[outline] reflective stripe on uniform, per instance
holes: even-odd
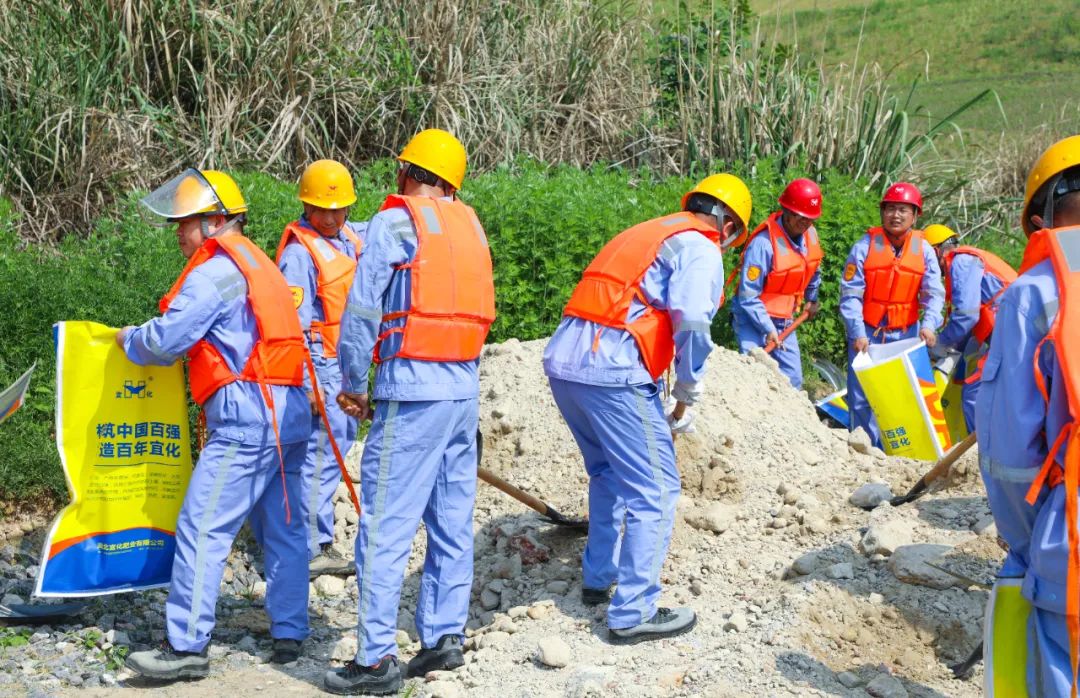
[[[193,592],[187,625],[186,636],[189,641],[196,641],[197,624],[204,588],[206,545],[208,535],[219,501],[227,480],[226,474],[235,459],[240,443],[230,442],[215,471],[213,487],[199,524],[196,541],[194,568]]]
[[[656,537],[650,565],[649,582],[654,585],[658,582],[659,575],[664,559],[663,550],[667,523],[665,518],[668,507],[669,494],[664,482],[655,430],[649,418],[649,404],[646,398],[634,389],[635,404],[641,421],[646,443],[653,479],[660,491],[660,500],[659,504],[660,516],[656,532]],[[650,619],[643,615],[649,610],[644,605],[646,596],[642,594],[642,623]]]
[[[371,598],[371,579],[378,539],[379,529],[384,512],[390,465],[392,455],[395,421],[400,403],[396,401],[389,401],[385,418],[379,456],[379,466],[374,503],[371,514],[371,522],[368,528],[368,538],[363,560],[364,569],[362,579],[360,583],[361,595],[359,606],[358,637],[365,638],[364,629]],[[363,655],[364,646],[362,641],[358,651],[364,665],[372,665],[372,659]]]

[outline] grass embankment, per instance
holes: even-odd
[[[987,101],[958,118],[956,123],[974,131],[973,135],[990,143],[1001,131],[1020,136],[1047,126],[1053,132],[1080,129],[1080,20],[1074,0],[891,0],[752,0],[753,9],[761,15],[763,32],[778,42],[797,44],[802,55],[819,57],[828,65],[858,61],[881,63],[895,88],[903,89],[920,79],[913,98],[938,116],[946,114],[983,89],[995,89],[1002,105]]]

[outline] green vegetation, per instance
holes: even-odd
[[[28,404],[4,424],[4,439],[0,441],[0,498],[59,497],[65,489],[53,435],[55,363],[51,325],[58,320],[93,320],[116,327],[143,322],[157,313],[156,303],[184,266],[172,232],[148,226],[138,214],[135,194],[123,201],[114,218],[102,219],[89,237],[66,237],[57,248],[16,249],[10,227],[0,234],[0,288],[3,292],[0,334],[7,342],[0,360],[0,385],[11,381],[35,361],[39,363]],[[675,210],[682,194],[694,183],[691,177],[656,177],[647,170],[546,166],[523,160],[468,181],[463,196],[476,209],[487,230],[494,259],[499,317],[493,328],[491,340],[542,338],[553,331],[582,269],[609,238],[631,224]],[[877,219],[876,194],[844,174],[829,171],[823,179],[827,212],[819,228],[827,257],[822,290],[823,312],[801,335],[805,353],[839,359],[843,352],[843,327],[836,313],[840,269],[852,241]],[[251,205],[252,216],[247,231],[266,251],[274,251],[284,225],[299,213],[294,186],[261,174],[241,174],[237,178]],[[393,181],[393,163],[384,161],[357,173],[358,202],[352,214],[359,220],[372,216]],[[753,174],[746,173],[755,201],[755,222],[767,216],[791,172],[782,174],[774,161],[762,160]],[[732,342],[727,305],[714,323],[714,339]]]
[[[983,89],[994,89],[1001,100],[1001,110],[994,102],[986,102],[957,120],[962,127],[977,129],[984,140],[1004,131],[1019,133],[1050,126],[1051,131],[1080,127],[1080,21],[1074,0],[1020,0],[1005,2],[986,0],[753,0],[752,6],[762,17],[762,35],[786,45],[797,44],[801,56],[833,66],[857,61],[878,63],[886,69],[889,80],[901,90],[920,78],[914,99],[940,117]]]
[[[440,126],[455,132],[467,146],[474,171],[489,170],[525,157],[552,164],[617,163],[668,175],[720,163],[774,160],[783,168],[820,173],[834,168],[882,187],[903,172],[948,126],[915,118],[915,103],[892,93],[875,68],[832,72],[794,56],[787,45],[773,48],[754,38],[756,23],[748,0],[729,0],[693,11],[630,16],[616,4],[589,0],[530,0],[488,3],[369,0],[365,3],[237,0],[213,7],[188,0],[123,0],[101,4],[59,0],[48,5],[0,0],[0,197],[9,197],[20,212],[20,236],[39,241],[93,229],[98,216],[132,189],[163,181],[181,163],[263,172],[290,180],[312,159],[331,156],[357,167],[393,153],[421,126]],[[963,201],[952,182],[934,201],[952,207]]]

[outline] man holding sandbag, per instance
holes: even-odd
[[[872,228],[854,244],[845,266],[841,281],[840,311],[845,323],[849,344],[848,390],[847,396],[850,418],[849,429],[863,428],[878,445],[881,440],[881,434],[868,401],[851,366],[851,362],[859,352],[867,351],[871,343],[884,344],[918,336],[931,348],[936,342],[935,328],[940,326],[945,295],[939,265],[933,248],[913,226],[922,210],[922,195],[912,183],[898,182],[887,190],[880,203],[881,226]]]

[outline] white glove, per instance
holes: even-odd
[[[682,402],[688,406],[695,404],[702,394],[702,391],[698,383],[694,383],[676,380],[671,392],[671,396],[677,401]]]
[[[694,414],[691,410],[686,410],[681,419],[673,420],[673,414],[669,413],[666,417],[668,423],[671,430],[672,434],[687,434],[696,432],[694,425]]]

